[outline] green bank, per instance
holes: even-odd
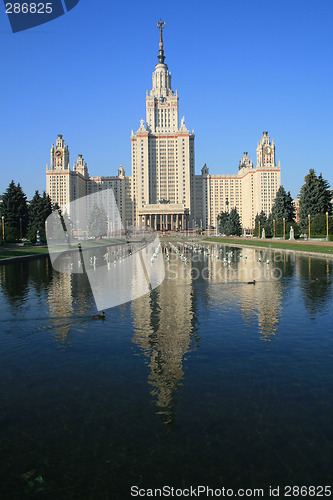
[[[30,256],[47,254],[48,252],[48,247],[30,247],[28,248],[4,248],[0,250],[0,262],[2,260],[1,259],[5,259],[19,257],[23,257]]]
[[[5,259],[20,257],[36,256],[46,254],[50,252],[48,246],[28,246],[26,247],[4,247],[0,248],[0,260]],[[119,244],[124,242],[123,240],[114,239],[110,240],[90,241],[81,242],[83,248],[94,248],[102,246],[110,246]],[[57,247],[57,251],[65,251],[69,250],[68,245],[62,246]]]
[[[284,241],[254,240],[247,240],[243,238],[227,238],[211,237],[204,242],[215,242],[225,244],[231,244],[237,246],[250,246],[277,249],[289,250],[305,252],[318,253],[324,254],[333,255],[333,248],[332,244],[323,242],[318,243],[314,244],[302,242],[295,241],[291,242],[283,240]]]

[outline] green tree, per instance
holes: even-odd
[[[228,236],[230,235],[241,236],[242,232],[242,228],[239,215],[236,208],[233,208],[230,213],[227,221],[225,234]]]
[[[88,236],[97,238],[98,237],[106,235],[108,230],[108,224],[107,215],[103,206],[104,205],[98,205],[95,203],[90,213],[88,220]]]
[[[224,234],[226,234],[227,225],[229,217],[229,213],[227,212],[221,212],[221,214],[219,214],[217,218],[218,222],[218,229],[219,233]]]
[[[5,224],[5,240],[9,242],[17,241],[20,237],[22,232],[22,237],[25,237],[27,230],[29,218],[28,212],[27,199],[19,183],[16,187],[13,179],[3,196],[3,201],[0,205],[0,217],[4,216]]]
[[[308,175],[304,178],[305,182],[301,188],[299,201],[300,209],[299,207],[300,225],[302,230],[307,232],[308,226],[308,215],[310,214],[311,218],[319,214],[326,214],[327,211],[331,216],[332,212],[332,206],[331,202],[332,196],[332,191],[327,181],[323,178],[321,173],[318,178],[314,170],[315,169],[310,169]]]
[[[267,217],[266,213],[263,210],[260,212],[261,213],[256,215],[255,220],[254,236],[258,236],[261,237],[261,232],[267,223]],[[260,223],[260,235],[259,232],[259,221]]]
[[[326,237],[327,233],[327,219],[326,214],[322,213],[318,214],[311,218],[311,236],[317,236]],[[333,223],[332,218],[333,217],[329,216],[328,221],[328,226],[329,234],[333,234]]]
[[[284,217],[286,222],[293,222],[295,218],[295,207],[289,190],[288,194],[282,185],[281,185],[278,190],[271,210],[272,218],[278,221],[282,221]]]
[[[318,213],[322,214],[326,214],[327,211],[329,215],[332,215],[332,206],[331,199],[332,201],[333,192],[330,188],[328,181],[323,178],[321,172],[318,178],[318,189],[319,195],[318,199],[317,206]]]
[[[31,242],[36,242],[36,236],[37,232],[39,230],[42,242],[46,242],[45,222],[47,218],[52,212],[52,206],[50,197],[44,192],[42,197],[37,190],[30,204],[29,209],[29,217],[28,236]]]
[[[63,242],[68,241],[71,235],[72,223],[69,217],[66,212],[63,213],[61,209],[57,203],[52,205],[52,213],[57,212],[58,216],[56,215],[52,216],[50,220],[47,221],[47,238],[49,243],[57,241],[58,242]]]

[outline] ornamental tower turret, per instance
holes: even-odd
[[[274,140],[270,141],[270,136],[268,136],[268,132],[264,130],[263,135],[257,145],[257,168],[267,168],[276,167],[275,160],[275,149]]]
[[[163,30],[165,26],[165,22],[160,21],[156,24],[160,31],[159,52],[157,58],[159,62],[155,65],[155,70],[152,77],[152,89],[146,98],[146,120],[148,131],[152,133],[167,132],[177,132],[179,122],[178,115],[178,97],[171,88],[171,74],[168,69],[168,66],[164,63],[165,59],[163,43]]]
[[[50,160],[51,164],[51,170],[63,170],[70,171],[69,162],[69,153],[68,146],[66,146],[64,139],[63,141],[63,136],[59,134],[57,138],[55,146],[52,143]]]
[[[74,163],[73,168],[73,172],[76,172],[80,174],[85,179],[89,179],[89,175],[88,171],[87,164],[84,160],[82,154],[79,154],[78,157],[77,161]]]

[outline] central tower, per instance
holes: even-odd
[[[157,25],[159,32],[159,47],[158,60],[152,78],[152,90],[146,96],[146,125],[142,119],[137,134],[132,133],[132,188],[134,204],[134,218],[136,224],[149,226],[153,229],[165,230],[189,228],[193,217],[194,157],[194,134],[189,132],[185,125],[184,117],[179,127],[179,103],[178,94],[171,89],[171,75],[165,62],[163,38],[164,21],[159,21]]]

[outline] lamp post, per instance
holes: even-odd
[[[285,216],[283,219],[283,239],[285,239]]]
[[[22,218],[20,218],[20,239],[22,242]]]
[[[326,213],[326,224],[327,228],[326,241],[328,241],[329,232],[328,217],[329,213],[328,215],[328,210]]]
[[[260,219],[259,222],[259,231],[258,238],[260,238]]]
[[[6,217],[2,216],[2,238],[4,244],[5,242],[5,218]]]
[[[275,218],[273,221],[273,236],[275,239]]]
[[[311,236],[311,218],[310,214],[308,214],[308,218],[309,230],[309,235],[308,239],[310,240]]]

